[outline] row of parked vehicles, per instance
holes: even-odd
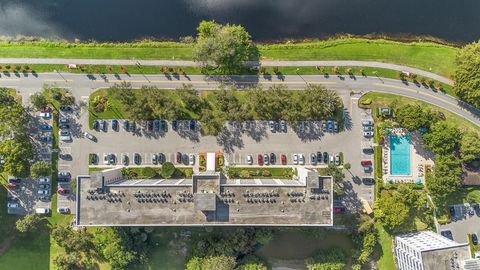
[[[332,154],[331,155],[326,152],[318,152],[310,154],[310,165],[325,164],[334,164],[338,166],[341,165],[340,153]],[[273,165],[277,163],[277,157],[275,153],[269,153],[271,154],[264,153],[266,154],[258,154],[257,161],[258,165],[268,165],[272,164]],[[296,153],[292,155],[292,165],[305,165],[305,158],[303,154],[299,153],[299,154]],[[287,158],[285,154],[280,154],[280,159],[281,165],[287,165]],[[247,155],[246,160],[247,165],[253,165],[253,159],[252,155]]]
[[[195,154],[188,154],[177,152],[176,155],[176,161],[178,164],[182,164],[195,165]],[[166,155],[163,153],[151,153],[151,164],[156,165],[160,165],[166,162]],[[114,165],[118,163],[117,158],[115,154],[111,153],[104,153],[103,158],[103,165]],[[133,153],[133,161],[135,165],[141,165],[143,161],[141,154],[137,153]],[[130,163],[130,158],[128,154],[122,154],[121,162],[124,166],[128,166]],[[98,164],[99,158],[97,154],[93,153],[89,155],[91,159],[90,162],[92,164]]]
[[[363,134],[364,137],[368,138],[373,137],[373,130],[374,124],[372,120],[362,120]]]
[[[145,131],[152,132],[168,132],[169,125],[166,120],[155,119],[156,120],[149,120],[145,121],[143,127]],[[106,132],[108,128],[108,120],[93,120],[93,129]],[[137,123],[134,121],[125,120],[121,120],[122,122],[122,126],[125,131],[135,132],[138,127]],[[116,131],[120,131],[120,120],[114,119],[110,120],[112,130]],[[193,131],[195,130],[197,125],[195,120],[181,121],[188,123],[188,128]],[[174,119],[171,123],[171,128],[175,131],[177,131],[180,125],[180,121]]]

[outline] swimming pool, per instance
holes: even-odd
[[[402,136],[390,135],[390,175],[410,175],[410,136]]]

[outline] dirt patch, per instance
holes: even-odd
[[[10,247],[16,238],[17,235],[15,234],[13,234],[9,236],[0,244],[0,256],[2,256]]]

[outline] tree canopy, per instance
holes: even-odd
[[[435,161],[435,165],[433,169],[433,173],[427,173],[426,178],[426,185],[432,195],[437,201],[441,203],[445,197],[454,192],[457,191],[461,184],[461,178],[462,170],[460,164],[460,160],[456,158],[453,154],[448,155],[436,155]]]
[[[395,118],[399,125],[411,131],[417,130],[420,128],[429,128],[431,124],[432,124],[439,120],[438,116],[429,109],[425,108],[418,104],[414,105],[408,104],[403,106],[396,108],[395,113]]]
[[[432,151],[437,154],[445,155],[451,153],[456,150],[461,137],[459,136],[460,132],[457,127],[453,124],[449,122],[445,121],[441,121],[434,124],[429,132],[424,134],[423,138],[425,146]]]
[[[194,59],[202,64],[206,67],[215,69],[221,72],[230,73],[238,72],[242,70],[245,61],[258,59],[258,51],[252,42],[250,34],[246,31],[244,27],[239,25],[232,25],[228,24],[224,25],[219,24],[214,21],[202,21],[197,28],[197,39],[194,50]]]
[[[480,137],[478,133],[471,132],[467,132],[462,135],[461,143],[460,141],[460,147],[461,155],[463,162],[468,163],[470,163],[476,160],[480,160]]]
[[[23,218],[16,221],[16,228],[19,232],[23,233],[27,233],[32,231],[36,229],[39,225],[41,221],[41,219],[38,215],[34,214],[30,214],[23,217]]]
[[[474,42],[458,50],[456,59],[457,67],[455,73],[455,82],[454,91],[461,99],[478,108],[480,108],[480,42]]]
[[[50,163],[46,161],[40,161],[33,163],[30,167],[30,174],[32,178],[37,178],[43,176],[50,176],[52,173],[52,167]]]

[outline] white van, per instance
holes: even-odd
[[[50,213],[50,208],[36,208],[35,210],[36,214],[45,215]]]

